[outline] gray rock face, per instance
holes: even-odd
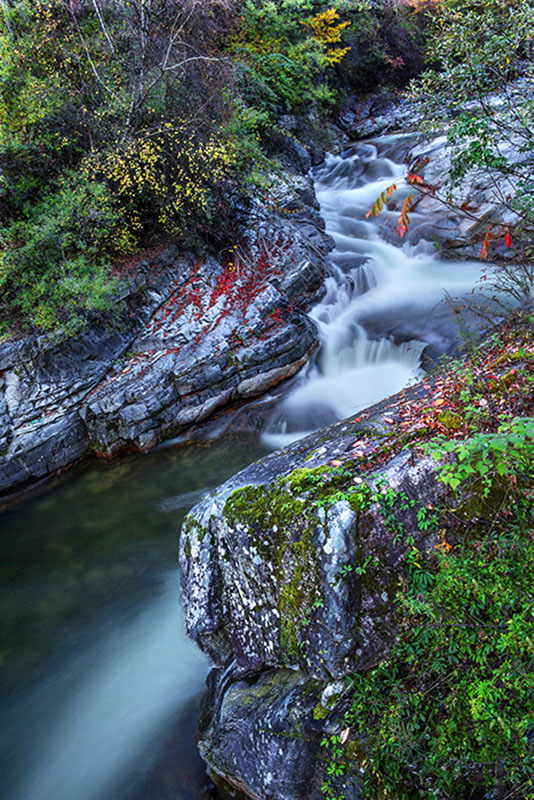
[[[327,755],[317,748],[322,737],[341,733],[337,720],[343,711],[344,679],[351,672],[369,669],[386,659],[397,637],[397,613],[394,598],[407,570],[407,554],[414,545],[422,551],[432,551],[438,542],[437,534],[421,531],[416,520],[419,509],[434,506],[445,490],[436,480],[434,459],[392,449],[389,459],[382,458],[391,442],[378,421],[391,405],[401,415],[405,394],[386,400],[366,413],[368,428],[361,428],[361,415],[311,435],[243,470],[202,501],[184,522],[180,546],[180,567],[188,633],[215,663],[199,733],[200,750],[215,778],[253,799],[319,800]],[[352,763],[350,775],[338,780],[337,790],[352,800],[359,797],[358,770]],[[361,467],[377,459],[377,467],[362,482]]]
[[[300,370],[317,347],[317,331],[304,312],[323,290],[324,260],[333,244],[316,209],[312,178],[297,174],[278,184],[276,211],[256,209],[257,220],[251,226],[248,261],[233,265],[210,258],[201,261],[178,253],[174,246],[138,265],[114,320],[94,325],[73,340],[60,344],[48,337],[32,338],[0,344],[0,497],[72,463],[90,453],[110,458],[124,449],[148,450],[168,435],[175,434],[207,418],[214,410],[234,401],[257,395]]]
[[[505,226],[517,224],[520,219],[504,198],[516,193],[515,179],[506,177],[496,171],[492,175],[489,171],[475,168],[467,172],[459,186],[447,186],[445,179],[450,169],[453,151],[444,134],[414,147],[409,155],[412,163],[420,160],[422,164],[419,172],[427,185],[437,189],[436,196],[431,192],[425,194],[414,192],[414,211],[418,220],[424,221],[413,226],[417,229],[417,237],[436,238],[440,241],[443,253],[455,258],[479,258],[482,241],[489,224],[498,225],[504,237]],[[520,143],[501,142],[497,147],[510,163],[524,161],[525,169],[532,168],[532,155],[520,151]],[[438,223],[425,224],[425,220],[431,220],[447,207],[439,197],[449,195],[454,206]],[[517,255],[514,246],[508,249],[501,241],[500,256],[512,261]],[[463,202],[468,204],[468,213],[463,213],[460,209]]]
[[[322,800],[324,794],[320,791],[327,773],[328,754],[321,745],[325,727],[324,719],[320,719],[322,684],[301,672],[288,670],[272,670],[253,675],[243,675],[231,668],[219,675],[212,673],[208,682],[209,686],[203,705],[198,734],[198,745],[212,778],[220,788],[235,796],[235,792],[250,798],[275,798],[279,800]],[[353,800],[360,798],[359,778],[342,776],[333,779],[333,789]],[[221,685],[225,687],[224,696],[220,692]]]
[[[365,99],[352,94],[345,102],[338,113],[338,121],[340,126],[348,135],[351,140],[356,140],[400,130],[409,130],[415,127],[417,119],[413,104],[407,100],[392,96],[371,95]]]
[[[239,666],[256,671],[272,667],[296,667],[315,677],[327,680],[343,677],[349,670],[370,668],[383,659],[395,638],[394,596],[404,568],[405,541],[394,542],[382,505],[373,501],[367,509],[358,507],[366,501],[359,496],[352,472],[338,489],[339,475],[328,464],[357,445],[358,437],[349,421],[329,431],[327,442],[318,448],[326,432],[320,432],[240,473],[195,508],[184,527],[180,560],[188,632],[219,666],[232,657]],[[430,458],[411,463],[410,453],[402,453],[374,474],[373,486],[386,485],[399,493],[433,503],[438,491]],[[399,513],[398,522],[415,535],[418,546],[427,546],[416,525],[416,506]],[[344,567],[351,568],[344,577]]]

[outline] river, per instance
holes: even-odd
[[[433,358],[453,347],[457,332],[453,314],[443,295],[467,295],[477,280],[480,267],[472,262],[443,262],[437,259],[433,245],[417,233],[430,222],[414,213],[409,235],[401,247],[395,233],[397,210],[366,220],[366,213],[383,190],[396,181],[402,198],[403,160],[408,141],[398,135],[356,145],[340,156],[329,156],[315,174],[317,194],[328,230],[335,240],[324,299],[310,312],[318,327],[322,348],[276,403],[262,436],[231,435],[202,445],[162,447],[149,455],[81,466],[0,514],[1,547],[0,647],[2,719],[0,729],[0,797],[8,800],[193,800],[205,796],[206,784],[193,742],[197,701],[209,665],[184,635],[176,564],[179,527],[186,512],[211,488],[268,451],[378,401],[421,376],[423,350]]]

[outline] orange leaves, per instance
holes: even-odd
[[[492,225],[488,225],[485,237],[482,246],[480,254],[480,259],[486,259],[488,255],[488,251],[491,243],[492,238],[491,229]]]
[[[377,216],[383,208],[389,197],[391,197],[393,193],[396,189],[396,184],[392,184],[385,189],[377,199],[373,205],[370,211],[366,213],[366,218],[368,218],[372,215]]]
[[[413,205],[413,199],[410,193],[404,200],[401,209],[396,230],[401,240],[407,231],[409,223],[409,213]],[[377,216],[382,210],[388,199],[396,189],[396,184],[392,184],[384,190],[374,203],[370,211],[366,213],[366,218],[373,216]]]
[[[487,230],[482,245],[480,253],[480,258],[485,259],[487,258],[492,239],[492,225],[488,225]],[[512,243],[512,238],[510,234],[508,226],[506,228],[506,233],[504,239],[504,243],[507,248],[511,247]],[[496,243],[496,247],[498,250],[501,233],[500,227],[497,232]]]
[[[435,187],[425,185],[424,180],[419,173],[430,160],[428,157],[421,157],[408,164],[406,179],[407,183],[415,186],[421,191],[435,193]],[[401,240],[407,232],[410,220],[409,214],[413,207],[414,202],[412,194],[408,194],[403,202],[396,229],[398,235]],[[366,218],[373,216],[378,216],[388,199],[396,189],[396,184],[391,184],[386,190],[382,192],[373,205],[370,211],[366,213]]]
[[[407,172],[407,181],[412,184],[422,185],[423,187],[424,181],[419,172],[428,164],[430,159],[427,157],[418,158],[409,165]]]
[[[423,185],[424,182],[422,177],[419,175],[415,173],[408,173],[407,175],[407,179],[409,183]]]
[[[413,203],[412,196],[408,194],[403,203],[400,214],[398,220],[398,224],[396,229],[399,236],[402,239],[404,235],[407,231],[409,223],[409,211],[411,210]]]

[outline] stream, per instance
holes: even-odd
[[[401,135],[358,144],[340,156],[330,156],[315,172],[316,190],[328,231],[336,239],[324,299],[310,312],[319,329],[321,345],[317,355],[277,401],[263,435],[231,435],[200,445],[162,447],[144,457],[127,457],[111,464],[94,463],[75,469],[38,492],[1,512],[0,664],[2,668],[0,746],[0,797],[8,800],[197,800],[207,792],[202,766],[194,748],[194,731],[207,662],[185,635],[179,601],[177,547],[180,524],[187,511],[211,489],[262,455],[396,392],[422,375],[423,350],[430,360],[452,349],[457,333],[453,312],[443,297],[469,294],[479,275],[480,266],[472,262],[444,262],[436,259],[434,246],[417,232],[430,226],[414,212],[409,237],[401,244],[395,234],[397,211],[386,211],[372,220],[364,216],[382,191],[396,181],[401,199],[406,141]]]

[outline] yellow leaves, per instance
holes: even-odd
[[[400,214],[398,219],[397,232],[401,240],[407,231],[409,223],[409,219],[408,212],[411,210],[413,203],[412,195],[408,194],[403,203]]]
[[[396,189],[396,184],[392,184],[385,189],[377,199],[373,205],[370,211],[366,213],[366,218],[368,218],[372,215],[377,216],[383,208],[389,197],[391,197]]]
[[[346,47],[344,48],[340,48],[327,51],[326,55],[326,59],[327,63],[331,66],[340,62],[343,58],[349,51],[351,47]]]
[[[331,8],[313,17],[309,22],[303,20],[302,24],[312,28],[315,39],[330,44],[341,42],[341,31],[350,24],[348,21],[337,23],[339,16],[338,12],[335,8]]]
[[[301,24],[311,29],[316,40],[326,46],[341,42],[341,32],[350,24],[348,21],[342,22],[338,22],[339,14],[335,8],[331,8],[315,16],[309,21],[302,21]],[[326,49],[325,54],[326,61],[331,66],[340,62],[350,49],[350,47],[334,48]]]
[[[235,145],[221,140],[214,135],[205,141],[200,139],[189,129],[166,122],[159,129],[145,131],[122,149],[108,153],[101,166],[102,174],[112,184],[113,189],[133,227],[140,230],[143,218],[153,217],[168,231],[178,232],[186,219],[199,211],[208,211],[212,189],[227,177],[235,159]]]

